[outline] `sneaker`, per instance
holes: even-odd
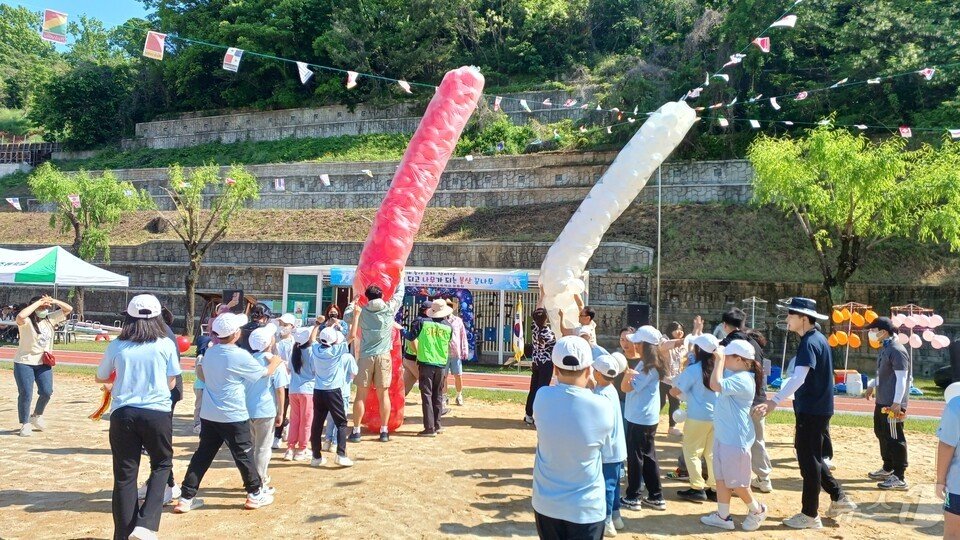
[[[727,530],[735,530],[735,524],[731,516],[729,516],[725,519],[720,517],[719,513],[715,512],[700,518],[700,522],[705,525],[719,528]]]
[[[272,444],[271,448],[275,450],[279,450],[281,447],[282,440],[279,438],[275,437]]]
[[[525,414],[523,421],[527,425],[531,426],[535,425],[534,419],[532,416],[526,415]]]
[[[144,500],[146,496],[147,486],[148,481],[143,481],[138,488],[137,494],[138,498],[140,501]]]
[[[840,499],[831,503],[827,511],[825,512],[825,516],[831,518],[835,518],[843,514],[852,512],[856,510],[858,506],[849,496],[845,495]]]
[[[327,462],[326,458],[322,456],[319,458],[315,458],[311,459],[310,466],[313,467],[320,467],[324,466]]]
[[[461,406],[464,404],[464,399],[462,393],[458,393],[456,396],[455,401],[456,405]]]
[[[324,440],[322,443],[322,450],[327,452],[331,451],[333,444],[331,440]]]
[[[334,459],[334,463],[342,467],[350,467],[354,465],[354,463],[349,457],[337,455]]]
[[[668,472],[665,476],[670,479],[675,479],[684,480],[689,479],[689,473],[685,470],[678,467],[673,471]]]
[[[832,458],[828,458],[824,457],[823,460],[824,465],[826,465],[829,470],[832,471],[836,469],[836,465],[833,463]]]
[[[352,443],[359,443],[362,441],[361,434],[359,431],[353,431],[348,438],[348,441]]]
[[[385,431],[381,431],[379,435],[379,442],[389,442],[390,438],[389,433]]]
[[[878,483],[877,487],[882,490],[887,490],[904,491],[908,490],[909,486],[906,482],[900,479],[896,475],[892,475],[882,482]]]
[[[444,432],[442,431],[444,430],[442,426],[437,426],[434,431],[438,435]]]
[[[274,495],[267,493],[265,489],[261,487],[262,488],[255,493],[248,493],[244,507],[249,510],[253,510],[272,504],[274,500]]]
[[[781,524],[794,529],[820,529],[823,527],[821,519],[819,516],[815,517],[809,517],[801,512],[788,519],[783,520]]]
[[[685,500],[697,503],[702,503],[707,502],[707,498],[706,494],[704,490],[699,490],[691,488],[677,492],[678,497]]]
[[[631,498],[621,497],[621,505],[624,507],[637,510],[641,508],[641,503],[639,499],[635,498]]]
[[[295,454],[293,449],[288,449],[284,454],[282,459],[285,461],[293,461],[294,457]]]
[[[762,479],[759,477],[755,477],[751,483],[751,487],[756,490],[762,493],[771,493],[773,490],[771,481],[768,479]]]
[[[28,437],[32,436],[33,429],[32,425],[28,421],[28,423],[23,424],[18,434],[22,437]]]
[[[642,505],[653,509],[662,511],[666,509],[666,502],[662,498],[656,499],[652,499],[648,497],[645,497],[640,500]]]
[[[620,516],[619,511],[615,511],[612,517],[612,523],[616,529],[621,530],[625,529],[625,524]]]
[[[433,437],[437,436],[435,431],[427,430],[423,430],[419,432],[418,431],[417,436],[426,437]]]
[[[141,526],[136,526],[129,536],[129,540],[155,540],[159,537],[156,532]]]
[[[164,505],[170,504],[174,499],[180,499],[181,495],[181,486],[177,484],[173,486],[167,486],[165,490],[164,499]]]
[[[46,424],[44,420],[42,415],[30,415],[30,422],[34,427],[38,431],[44,431],[46,428]]]
[[[893,471],[888,471],[881,467],[878,471],[869,472],[867,476],[871,479],[876,480],[885,480],[893,475]]]
[[[444,416],[450,413],[451,409],[448,407],[443,407],[443,408],[441,411],[441,416]]]
[[[682,437],[683,433],[681,430],[675,427],[671,427],[668,431],[668,435],[670,436],[677,437]]]
[[[195,423],[192,429],[193,433],[197,435],[199,435],[201,431],[201,425],[199,422]]]
[[[190,499],[181,497],[178,502],[173,511],[173,512],[177,514],[181,514],[186,513],[192,510],[203,506],[203,500],[195,498]]]
[[[264,483],[262,487],[262,490],[265,494],[273,496],[276,492],[275,488]]]
[[[289,424],[283,426],[281,433],[281,438],[283,442],[286,442],[288,439],[289,428]]]
[[[617,531],[613,524],[611,519],[608,518],[604,525],[604,530],[603,537],[617,537]]]
[[[747,516],[742,523],[742,527],[744,531],[756,531],[767,517],[767,506],[761,503],[760,510],[758,513],[749,512]]]
[[[311,453],[306,450],[300,450],[294,454],[293,460],[296,462],[300,462],[311,461],[312,457]]]

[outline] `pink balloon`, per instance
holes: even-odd
[[[921,314],[917,316],[919,321],[920,325],[924,327],[929,328],[931,327],[931,321],[929,316],[925,314]]]
[[[903,326],[903,318],[901,314],[895,314],[891,317],[891,321],[894,326],[898,328],[902,326]]]
[[[903,325],[907,327],[908,328],[912,328],[916,326],[917,326],[918,322],[914,315],[912,315],[904,317]]]
[[[935,339],[936,342],[940,343],[942,347],[946,347],[950,346],[951,342],[951,340],[948,336],[942,335],[938,335]]]
[[[931,342],[931,344],[932,348],[938,350],[944,348],[944,346],[940,341],[936,340],[935,340]]]
[[[934,338],[937,337],[935,333],[931,330],[927,328],[922,334],[923,339],[929,342],[934,342]]]
[[[921,347],[923,343],[920,336],[916,334],[909,337],[909,344],[912,348],[916,349]]]
[[[930,317],[930,324],[931,328],[935,328],[941,326],[944,322],[943,317],[937,314],[935,314]]]
[[[898,333],[897,336],[897,340],[900,344],[905,345],[909,343],[910,338],[908,334],[902,333]]]

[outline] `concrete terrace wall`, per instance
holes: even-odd
[[[186,118],[140,123],[135,127],[135,138],[122,141],[124,149],[143,147],[158,149],[187,147],[216,142],[228,144],[244,141],[270,141],[291,138],[326,137],[375,133],[412,133],[418,126],[426,104],[403,103],[389,106],[359,104],[353,110],[342,105]],[[550,123],[565,119],[577,119],[593,111],[585,111],[577,107],[565,109],[560,106],[567,98],[582,99],[569,92],[552,91],[512,94],[503,103],[503,109],[515,123],[526,123],[530,118],[542,123]],[[523,112],[515,99],[527,99],[532,113]],[[555,106],[548,108],[541,104],[548,96]]]

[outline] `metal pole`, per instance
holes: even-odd
[[[787,351],[787,345],[789,337],[789,331],[785,331],[783,350],[782,356],[781,367],[781,382],[785,375],[785,359]]]
[[[505,297],[504,292],[502,289],[499,293],[499,320],[497,333],[498,339],[498,365],[503,365],[504,359],[504,339],[505,311]]]
[[[657,257],[656,280],[656,297],[655,320],[655,327],[660,328],[659,320],[660,310],[661,288],[661,242],[662,238],[661,234],[662,214],[662,167],[658,167],[657,174],[658,199],[657,212]]]

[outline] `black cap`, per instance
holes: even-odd
[[[890,318],[886,317],[879,317],[865,327],[868,329],[876,329],[883,330],[887,331],[892,336],[896,331],[895,327]]]

